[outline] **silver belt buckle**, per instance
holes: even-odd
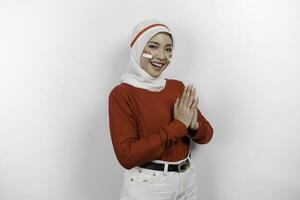
[[[178,165],[178,171],[181,172],[185,172],[188,168],[188,163],[186,161],[182,162],[182,163]]]

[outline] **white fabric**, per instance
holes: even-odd
[[[164,88],[166,84],[166,80],[162,77],[163,71],[159,77],[153,77],[140,66],[140,58],[144,48],[148,41],[156,34],[160,32],[166,32],[171,34],[173,42],[172,54],[174,57],[174,36],[166,27],[162,26],[156,26],[149,29],[139,36],[139,37],[135,42],[131,50],[130,58],[126,68],[126,72],[121,76],[121,82],[129,84],[135,87],[146,89],[152,91],[160,91]],[[150,25],[158,23],[166,25],[170,30],[170,27],[164,23],[158,20],[152,19],[147,19],[139,23],[134,27],[132,32],[129,37],[129,48],[131,43],[139,32]]]
[[[128,170],[125,169],[123,180],[123,187],[120,196],[120,200],[198,200],[197,188],[199,185],[197,179],[197,173],[195,164],[190,160],[190,167],[184,172],[167,172],[167,175],[165,177],[163,171],[152,170],[139,167],[138,166]]]

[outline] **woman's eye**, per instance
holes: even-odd
[[[173,50],[170,48],[168,48],[167,51],[171,52]]]
[[[157,47],[153,45],[149,45],[150,48],[157,48]]]

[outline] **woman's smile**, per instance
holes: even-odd
[[[163,63],[153,62],[150,61],[150,63],[153,67],[155,70],[159,71],[163,68],[164,64]]]

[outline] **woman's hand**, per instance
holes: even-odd
[[[196,101],[194,101],[195,95],[195,89],[192,85],[188,85],[184,90],[181,99],[177,98],[175,103],[174,106],[174,118],[179,120],[185,124],[187,128],[189,127],[193,120],[193,117],[196,109],[197,112],[197,109],[198,97]],[[193,126],[194,128],[195,123],[194,121]]]

